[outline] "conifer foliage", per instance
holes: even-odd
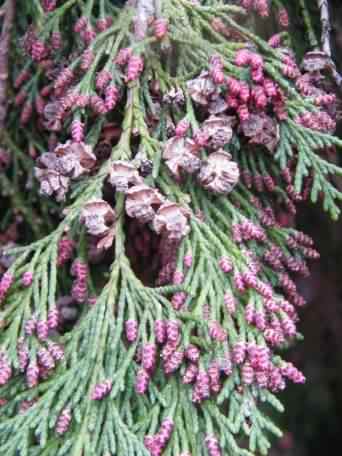
[[[288,382],[305,383],[305,375],[286,359],[284,349],[302,337],[297,330],[298,314],[305,301],[296,289],[295,276],[309,274],[307,261],[320,257],[309,237],[286,223],[303,201],[318,201],[333,218],[338,218],[342,194],[333,181],[342,171],[330,158],[342,143],[335,135],[336,97],[327,87],[325,78],[337,73],[329,54],[315,43],[299,64],[291,48],[286,3],[279,0],[204,1],[190,0],[130,0],[123,4],[109,0],[6,0],[2,7],[2,34],[0,46],[0,163],[1,221],[3,231],[20,215],[25,230],[14,243],[3,237],[0,261],[0,453],[9,456],[203,456],[267,454],[273,438],[282,434],[270,417],[284,409],[276,395]],[[265,41],[252,30],[256,21],[268,21],[276,16],[279,30]],[[303,0],[303,13],[309,34],[314,32]]]

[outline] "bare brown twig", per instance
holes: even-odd
[[[3,22],[0,39],[0,133],[4,127],[5,117],[6,119],[8,105],[7,100],[7,86],[9,66],[9,52],[11,32],[14,20],[15,12],[15,0],[7,0],[3,9],[4,13],[4,17]]]
[[[135,37],[139,40],[144,39],[146,35],[149,22],[155,13],[155,0],[129,0],[128,5],[132,6],[136,9],[135,28]]]
[[[321,39],[322,49],[330,58],[331,56],[331,50],[330,37],[331,29],[330,16],[328,0],[318,0],[318,6],[320,10],[321,22],[322,32]]]
[[[335,82],[338,87],[342,90],[342,75],[338,72],[335,64],[332,57],[330,37],[331,31],[332,30],[330,18],[329,4],[328,0],[318,0],[318,5],[320,12],[322,32],[321,37],[321,43],[322,49],[326,55],[330,58],[330,69]]]

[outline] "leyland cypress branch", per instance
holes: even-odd
[[[325,65],[321,54],[308,52],[300,66],[291,51],[283,46],[287,34],[280,31],[265,41],[242,19],[254,13],[266,20],[270,13],[270,2],[242,0],[239,6],[212,2],[132,0],[119,7],[108,0],[68,1],[42,0],[40,4],[26,3],[15,30],[21,60],[13,63],[13,108],[6,121],[5,147],[14,152],[2,171],[4,188],[15,183],[21,196],[9,200],[1,189],[0,198],[13,211],[19,202],[28,221],[34,226],[33,213],[48,213],[53,228],[33,242],[26,236],[4,246],[5,261],[0,257],[1,348],[0,353],[0,452],[9,455],[84,456],[239,455],[268,454],[272,435],[279,437],[282,433],[266,413],[265,403],[282,413],[283,407],[275,395],[290,382],[305,383],[304,373],[283,357],[285,347],[301,338],[297,328],[298,314],[305,301],[296,288],[296,275],[309,275],[308,260],[319,259],[311,238],[287,224],[304,201],[319,200],[332,217],[338,217],[341,194],[331,177],[342,174],[341,168],[327,159],[327,150],[341,147],[341,140],[335,137],[334,95],[318,86],[316,78]],[[281,2],[274,2],[280,30],[289,26],[289,17]],[[29,207],[26,188],[36,197]]]

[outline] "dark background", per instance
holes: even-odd
[[[306,339],[291,350],[288,356],[302,368],[307,378],[307,383],[303,386],[289,386],[282,398],[287,412],[279,419],[285,431],[284,437],[272,450],[271,456],[316,456],[330,453],[336,455],[342,454],[342,276],[342,221],[333,222],[316,207],[307,206],[298,208],[299,215],[295,222],[298,227],[312,236],[321,254],[321,260],[311,265],[312,276],[298,283],[301,291],[309,303],[301,312],[301,320],[300,329]],[[342,0],[329,0],[332,10],[332,41],[335,61],[341,73],[342,69]],[[297,1],[290,0],[285,3],[292,4],[292,31],[299,55],[305,51],[307,44],[303,38],[305,34]],[[319,17],[315,8],[317,1],[309,0],[306,4],[310,7],[318,38],[320,33]],[[341,150],[333,157],[341,166],[342,160]],[[342,120],[338,124],[337,134],[342,138]],[[337,90],[340,100],[342,100],[342,92]],[[342,189],[342,179],[338,185]]]

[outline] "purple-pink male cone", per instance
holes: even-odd
[[[245,342],[239,342],[234,345],[232,353],[233,360],[235,364],[242,364],[245,358],[246,354],[246,346]]]
[[[156,353],[157,355],[156,345],[155,345],[151,343],[147,343],[149,344],[145,344],[142,348],[142,365],[145,370],[150,371],[154,369],[156,361]]]
[[[165,343],[166,337],[166,322],[163,320],[156,320],[154,324],[154,332],[156,340],[158,344],[162,344]]]
[[[190,384],[194,382],[197,376],[198,372],[198,366],[195,364],[191,364],[193,363],[189,364],[184,373],[182,379],[182,383],[186,384]]]
[[[195,363],[198,362],[198,361],[200,357],[200,350],[194,345],[190,344],[187,348],[185,352],[185,354],[186,358]]]
[[[38,384],[39,380],[39,369],[37,364],[35,361],[31,361],[26,371],[26,379],[27,385],[30,389],[34,387]]]
[[[135,387],[137,394],[145,394],[148,388],[148,387],[150,380],[150,376],[148,372],[142,368],[138,371],[136,378]]]
[[[69,428],[71,420],[72,417],[70,408],[66,408],[64,409],[63,409],[57,421],[55,430],[58,435],[62,435],[66,433]]]
[[[54,307],[48,312],[48,316],[47,321],[49,329],[55,329],[58,327],[59,319],[59,310],[56,308],[58,307]]]
[[[0,303],[1,303],[13,283],[14,279],[13,275],[9,272],[5,272],[2,277],[0,281]]]
[[[179,351],[177,350],[172,353],[169,358],[165,361],[164,366],[164,370],[166,374],[169,374],[177,370],[181,365],[183,361],[184,357],[184,353],[183,351]]]
[[[132,55],[129,59],[128,61],[126,77],[126,82],[134,81],[138,79],[140,75],[144,68],[144,61],[142,57],[137,55]]]
[[[136,320],[130,319],[125,322],[125,332],[128,342],[132,343],[135,341],[136,341],[138,334],[138,323]]]
[[[27,271],[22,275],[21,282],[24,287],[28,287],[32,284],[33,280],[33,273],[31,271]]]
[[[173,428],[174,428],[174,424],[172,419],[167,417],[162,422],[159,431],[156,436],[162,448],[164,448],[168,442],[172,434]]]
[[[219,261],[219,266],[221,270],[225,273],[228,273],[232,271],[233,267],[233,265],[231,261],[228,257],[221,257],[221,258]]]
[[[42,340],[46,340],[48,337],[49,328],[48,323],[46,320],[38,320],[36,324],[36,330],[38,339]]]
[[[33,317],[31,318],[25,322],[25,334],[29,336],[34,334],[34,333],[36,330],[37,322],[36,318]]]
[[[180,325],[178,321],[174,320],[168,320],[166,324],[166,332],[168,341],[174,342],[178,341],[178,340],[180,333]]]
[[[209,456],[221,456],[222,453],[220,448],[219,443],[216,437],[212,436],[207,436],[205,440],[205,444],[206,444],[208,450]]]
[[[12,375],[12,369],[5,353],[0,353],[0,386],[2,386],[6,384],[10,379]]]
[[[38,354],[39,365],[49,370],[53,369],[55,367],[55,363],[54,359],[51,354],[46,348],[43,347],[39,349]]]
[[[172,307],[177,311],[179,311],[183,306],[187,298],[187,294],[184,292],[178,292],[174,294],[171,300]]]
[[[19,342],[18,340],[17,352],[19,364],[19,369],[23,372],[24,372],[26,368],[29,361],[29,353],[27,345],[24,341],[25,340],[20,340]]]
[[[49,352],[55,361],[59,361],[63,359],[64,357],[64,351],[63,347],[56,343],[50,342],[48,344],[48,348]]]
[[[193,262],[193,258],[191,253],[189,253],[184,256],[183,263],[186,268],[190,268],[191,267]]]
[[[95,385],[91,394],[91,399],[94,400],[100,400],[102,399],[109,394],[112,388],[112,384],[111,380],[108,379],[103,382]]]

